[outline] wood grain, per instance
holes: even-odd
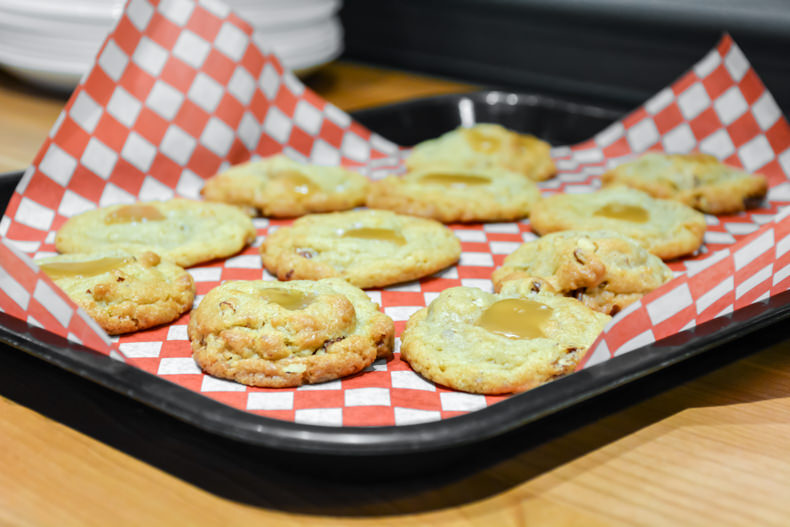
[[[259,461],[236,469],[250,472],[251,494],[270,497],[267,505],[252,506],[211,492],[0,396],[0,525],[68,526],[73,525],[369,525],[510,526],[533,525],[573,526],[626,525],[785,525],[790,515],[790,353],[790,342],[785,341],[704,375],[655,394],[641,392],[639,387],[611,396],[617,400],[612,413],[600,419],[586,418],[582,408],[570,418],[580,421],[557,436],[516,437],[516,450],[477,470],[438,475],[427,472],[393,482],[383,473],[379,482],[330,484],[294,473],[280,480]],[[308,81],[318,94],[348,110],[418,96],[469,90],[470,86],[351,64],[336,63]],[[28,164],[66,100],[0,77],[0,170],[22,169]],[[228,475],[205,459],[205,471],[221,485]]]

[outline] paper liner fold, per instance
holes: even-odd
[[[251,28],[218,0],[180,1],[131,0],[97,55],[96,63],[74,92],[17,189],[0,224],[1,307],[6,313],[107,354],[120,352],[128,363],[241,410],[297,422],[336,426],[400,425],[441,419],[487,407],[503,398],[454,392],[424,380],[398,359],[376,363],[362,374],[319,385],[277,390],[251,388],[202,374],[193,361],[186,333],[187,315],[169,325],[110,340],[33,265],[30,258],[54,253],[54,234],[69,217],[98,206],[179,196],[197,199],[204,180],[228,165],[280,152],[307,162],[353,166],[373,178],[399,166],[401,148],[363,127],[307,88],[272,55]],[[586,367],[786,289],[790,284],[790,224],[786,214],[774,222],[779,209],[790,202],[790,126],[732,38],[728,36],[686,74],[629,115],[580,145],[552,149],[561,173],[541,185],[543,192],[589,192],[599,187],[599,174],[622,160],[648,150],[708,152],[730,164],[766,174],[772,188],[763,207],[733,216],[709,217],[704,252],[671,266],[680,276],[618,315],[583,361]],[[368,292],[395,321],[398,334],[412,312],[427,304],[444,288],[461,285],[491,289],[490,274],[521,242],[534,238],[527,221],[509,223],[453,226],[464,250],[459,265],[429,278]],[[232,258],[191,269],[200,296],[226,279],[272,279],[262,268],[256,247]],[[288,221],[254,220],[260,236]]]

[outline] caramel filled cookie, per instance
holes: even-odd
[[[371,208],[392,210],[400,213],[431,218],[444,223],[469,222],[507,221],[526,217],[535,203],[540,199],[540,192],[534,182],[516,173],[498,168],[481,168],[471,169],[440,165],[412,170],[401,176],[392,175],[372,184],[367,200],[367,206]]]
[[[92,252],[108,249],[140,250],[149,249],[183,267],[187,267],[203,262],[230,256],[238,252],[255,239],[255,231],[251,219],[237,207],[219,203],[211,203],[182,199],[174,199],[167,201],[140,202],[129,205],[114,205],[85,212],[67,220],[55,236],[55,247],[61,253]]]
[[[556,168],[550,154],[550,144],[532,135],[513,132],[497,124],[477,124],[469,128],[461,127],[444,134],[437,138],[419,143],[413,149],[405,161],[408,168],[413,169],[439,164],[470,168],[497,168],[518,173],[534,181],[546,180],[556,174]]]
[[[173,321],[191,308],[194,299],[195,289],[192,277],[182,268],[149,251],[133,253],[119,250],[108,250],[89,254],[69,254],[39,259],[35,262],[74,302],[85,310],[110,335],[132,332]]]
[[[416,371],[428,379],[451,388],[473,393],[496,394],[525,391],[571,372],[611,318],[590,309],[575,299],[534,291],[532,280],[506,282],[499,294],[491,294],[475,288],[461,287],[446,289],[429,305],[411,316],[401,337],[400,355]]]
[[[545,199],[536,204],[530,218],[533,230],[540,235],[563,230],[608,230],[617,232],[635,240],[653,254],[666,260],[692,253],[701,246],[706,226],[705,218],[702,214],[678,202],[653,198],[638,190],[618,186],[606,188],[597,192],[580,194],[558,194]]]
[[[275,217],[293,217],[316,212],[342,211],[364,204],[369,184],[368,180],[360,174],[338,166],[322,166],[305,164],[290,159],[283,155],[276,155],[271,157],[234,166],[208,180],[201,191],[202,196],[211,201],[219,201],[255,209],[264,216]]]
[[[549,285],[551,291],[576,298],[592,309],[608,314],[613,315],[672,278],[673,273],[660,258],[650,253],[632,239],[611,231],[563,231],[550,234],[524,244],[505,258],[504,264],[493,272],[492,279],[496,291],[500,291],[504,284],[509,281],[527,278],[537,278],[535,288],[543,289],[542,282]]]
[[[739,212],[751,206],[756,206],[767,193],[768,185],[764,176],[750,173],[721,163],[713,156],[699,153],[670,155],[657,153],[648,153],[633,161],[622,164],[604,174],[602,178],[604,185],[621,184],[643,191],[656,198],[671,199],[709,214],[729,214]]]
[[[279,388],[328,381],[360,372],[378,358],[391,358],[394,335],[394,324],[363,291],[340,279],[326,279],[317,281],[274,282],[270,281],[231,281],[211,290],[191,313],[188,331],[195,361],[206,373],[252,386]]]
[[[460,256],[460,243],[451,230],[438,222],[377,210],[362,210],[303,216],[288,227],[280,228],[266,238],[261,247],[263,265],[281,280],[339,277],[359,287],[366,288],[380,287],[429,275],[456,262]]]

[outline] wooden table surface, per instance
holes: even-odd
[[[790,341],[762,342],[758,337],[723,357],[697,367],[701,373],[684,382],[664,379],[665,388],[629,389],[597,419],[580,419],[557,435],[525,442],[526,446],[475,470],[442,477],[429,471],[394,481],[382,473],[380,482],[320,484],[294,472],[285,488],[282,481],[259,479],[259,496],[273,495],[265,507],[219,496],[14,402],[12,395],[0,385],[0,455],[0,525],[336,525],[548,525],[557,526],[642,525],[787,525],[790,521]],[[348,110],[425,95],[469,90],[469,86],[397,72],[335,62],[308,79],[309,85],[337,106]],[[65,95],[47,94],[0,73],[0,171],[24,169],[31,160],[66,99]],[[317,495],[332,497],[316,505]]]

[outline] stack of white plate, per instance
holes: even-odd
[[[63,89],[72,89],[94,62],[96,52],[122,11],[125,0],[0,0],[0,65],[19,76],[35,82]],[[343,0],[225,0],[228,5],[256,28],[256,39],[278,55],[286,67],[301,75],[307,73],[339,56],[343,49],[343,30],[337,14]]]

